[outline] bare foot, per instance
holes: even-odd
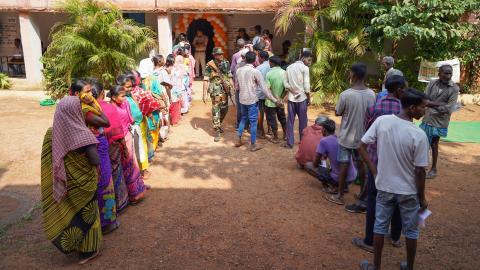
[[[150,178],[151,174],[148,170],[144,170],[142,173],[143,179],[146,180]]]

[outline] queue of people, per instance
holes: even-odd
[[[120,226],[119,217],[130,205],[136,205],[146,198],[150,186],[144,182],[152,176],[148,168],[155,158],[155,153],[168,139],[171,128],[178,123],[182,115],[189,112],[191,97],[192,64],[188,45],[179,48],[165,58],[160,55],[154,55],[141,63],[139,70],[143,72],[130,71],[116,77],[116,85],[107,90],[96,79],[84,79],[76,80],[71,84],[69,94],[59,101],[55,113],[52,127],[47,130],[42,147],[41,170],[42,201],[44,228],[48,238],[63,253],[79,252],[79,264],[84,264],[99,254],[103,235],[114,231]]]
[[[250,151],[254,152],[263,148],[257,143],[257,138],[264,138],[287,149],[292,149],[295,144],[294,128],[295,118],[299,118],[299,147],[295,156],[299,168],[304,169],[321,181],[326,200],[338,205],[345,205],[344,193],[349,192],[349,185],[357,179],[362,185],[354,203],[345,206],[345,210],[352,213],[366,213],[365,237],[353,237],[352,244],[375,254],[373,264],[362,260],[361,270],[381,269],[381,258],[385,235],[390,231],[391,244],[395,247],[403,246],[400,239],[402,230],[406,238],[407,260],[401,264],[402,269],[413,269],[417,240],[419,236],[418,215],[428,207],[425,195],[425,177],[436,177],[439,139],[447,135],[449,122],[458,96],[458,86],[451,81],[453,67],[446,65],[439,68],[439,79],[430,83],[425,93],[409,87],[401,71],[394,69],[394,58],[386,57],[382,60],[386,73],[382,92],[377,95],[366,85],[367,67],[364,63],[354,63],[349,69],[351,87],[340,94],[334,113],[341,118],[338,130],[334,121],[324,116],[318,117],[313,125],[308,126],[307,110],[310,104],[310,67],[313,59],[311,51],[304,50],[296,61],[283,70],[281,57],[271,54],[271,39],[269,32],[256,25],[256,35],[251,46],[243,39],[249,37],[243,31],[237,41],[238,51],[232,56],[231,63],[225,59],[221,48],[213,48],[211,61],[203,64],[203,103],[210,97],[212,109],[212,126],[215,131],[214,142],[220,142],[224,133],[223,122],[228,110],[229,101],[235,99],[237,114],[235,147],[243,147],[244,130],[250,130]],[[150,187],[145,182],[150,176],[149,167],[158,148],[168,140],[169,132],[190,109],[192,94],[192,82],[196,76],[198,58],[191,55],[191,45],[184,39],[173,47],[173,53],[165,57],[153,54],[140,62],[139,71],[129,71],[118,77],[115,86],[106,91],[95,79],[76,80],[71,85],[69,95],[60,100],[56,109],[52,127],[46,132],[42,149],[42,201],[45,232],[55,246],[65,253],[78,252],[80,256],[79,264],[83,264],[96,257],[100,250],[103,234],[109,233],[121,226],[117,216],[130,205],[136,205],[144,199]],[[206,46],[208,40],[199,35],[193,46]],[[429,148],[434,156],[430,172],[426,175],[425,168],[429,164]],[[422,124],[418,128],[412,121],[423,117]],[[283,100],[288,100],[286,114]],[[278,123],[284,132],[279,136]]]

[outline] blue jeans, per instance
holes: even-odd
[[[254,144],[256,143],[257,124],[258,118],[258,109],[257,104],[245,105],[241,104],[240,103],[242,116],[239,124],[237,136],[241,138],[242,135],[245,128],[245,126],[248,120],[250,121],[250,127],[251,143]]]

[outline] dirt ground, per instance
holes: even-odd
[[[54,107],[41,108],[35,98],[0,97],[0,137],[4,139],[0,147],[0,220],[8,215],[22,202],[13,200],[9,195],[36,202],[37,208],[33,213],[0,234],[0,269],[7,269],[123,269],[357,269],[361,259],[371,259],[372,255],[353,247],[350,241],[354,236],[363,236],[365,215],[349,213],[325,200],[318,181],[296,167],[294,156],[295,150],[286,150],[262,140],[258,142],[266,148],[256,153],[234,147],[233,106],[228,116],[225,137],[221,143],[213,143],[209,107],[197,101],[189,113],[174,130],[171,138],[157,154],[151,170],[153,177],[146,182],[152,186],[147,199],[139,205],[130,207],[119,218],[122,227],[104,238],[101,257],[82,267],[76,265],[76,256],[64,256],[47,240],[41,226],[42,220],[38,204],[40,193],[40,152],[44,133],[51,124]],[[418,248],[416,269],[478,269],[480,254],[480,213],[478,209],[480,188],[480,144],[445,143],[441,142],[440,177],[427,182],[427,196],[433,213],[421,235]],[[386,245],[384,251],[384,269],[398,269],[398,263],[405,258],[405,251]],[[454,114],[454,120],[480,120],[480,106],[469,106]],[[310,121],[318,114],[333,114],[325,109],[310,109]],[[346,198],[351,203],[358,187],[354,187]]]

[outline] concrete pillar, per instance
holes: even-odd
[[[171,15],[168,13],[161,13],[157,15],[158,34],[159,50],[159,54],[163,55],[165,57],[172,52],[173,43],[172,40],[172,30],[173,32],[172,20]]]
[[[28,12],[19,12],[19,19],[21,38],[23,50],[25,67],[26,78],[28,82],[34,84],[42,82],[42,75],[41,70],[44,68],[40,60],[42,53],[40,33],[38,26],[34,23],[31,17]]]

